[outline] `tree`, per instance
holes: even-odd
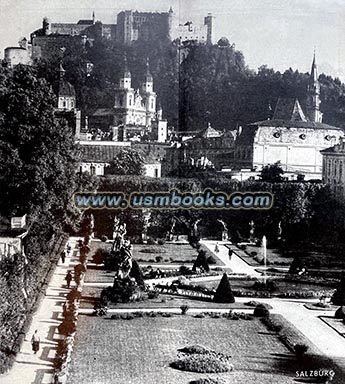
[[[331,300],[334,305],[345,305],[345,274],[343,274],[341,278],[341,280],[337,289],[333,295]]]
[[[200,249],[198,252],[198,256],[194,263],[192,270],[192,271],[196,272],[196,268],[202,268],[207,272],[211,271],[210,270],[207,259],[206,252],[204,249]]]
[[[110,165],[107,169],[107,174],[124,175],[143,175],[145,171],[143,155],[139,151],[132,149],[123,149],[119,154],[115,156],[114,160],[112,161]]]
[[[228,277],[226,273],[224,273],[215,293],[213,300],[214,302],[223,303],[234,303],[235,299],[231,289],[230,282]]]
[[[1,114],[0,125],[0,182],[2,189],[2,195],[0,201],[0,212],[8,216],[25,212],[30,214],[33,221],[44,216],[48,227],[57,229],[70,224],[78,217],[78,213],[72,208],[71,197],[77,188],[76,177],[76,149],[72,130],[64,120],[59,121],[55,118],[54,111],[56,99],[51,89],[45,80],[37,77],[35,69],[22,65],[18,65],[12,70],[0,67],[0,110]]]
[[[229,39],[225,37],[222,37],[218,40],[217,45],[220,47],[225,47],[230,46],[230,44]]]
[[[275,182],[279,182],[283,181],[283,177],[281,176],[285,173],[284,172],[280,164],[280,160],[278,162],[264,166],[260,174],[260,179],[265,182],[270,182],[274,183]]]

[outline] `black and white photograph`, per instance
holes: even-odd
[[[345,384],[345,0],[0,0],[0,384]]]

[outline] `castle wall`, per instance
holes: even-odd
[[[30,65],[31,65],[31,50],[29,50],[19,47],[9,47],[4,50],[4,59],[10,66],[14,66],[19,64]]]

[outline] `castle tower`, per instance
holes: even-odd
[[[322,123],[322,114],[319,108],[320,106],[320,84],[318,79],[316,59],[315,52],[314,53],[313,61],[312,63],[311,72],[308,84],[307,91],[307,107],[306,109],[309,120],[313,122],[317,122]]]
[[[174,26],[175,28],[174,21],[174,15],[175,17],[173,10],[171,6],[168,12],[168,35],[170,40],[174,40]]]
[[[51,33],[49,20],[47,19],[49,18],[45,17],[43,19],[42,26],[43,34],[46,36],[50,34]]]
[[[211,13],[207,13],[209,14],[204,18],[204,25],[208,26],[207,27],[207,37],[206,42],[208,45],[212,45],[213,29],[213,17]]]

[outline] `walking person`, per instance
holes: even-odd
[[[229,261],[231,261],[232,255],[233,254],[233,250],[231,249],[229,249],[228,253]]]
[[[31,341],[32,345],[32,349],[35,355],[39,350],[40,346],[40,338],[37,332],[39,331],[35,330],[35,332],[32,337]]]
[[[61,260],[64,265],[66,258],[66,254],[64,250],[61,254]]]
[[[67,253],[69,254],[71,251],[71,247],[69,243],[67,243]]]
[[[72,280],[72,276],[71,271],[68,271],[66,275],[65,279],[67,283],[67,287],[69,290],[70,286]]]
[[[218,241],[215,246],[214,252],[217,253],[219,252],[219,248]]]

